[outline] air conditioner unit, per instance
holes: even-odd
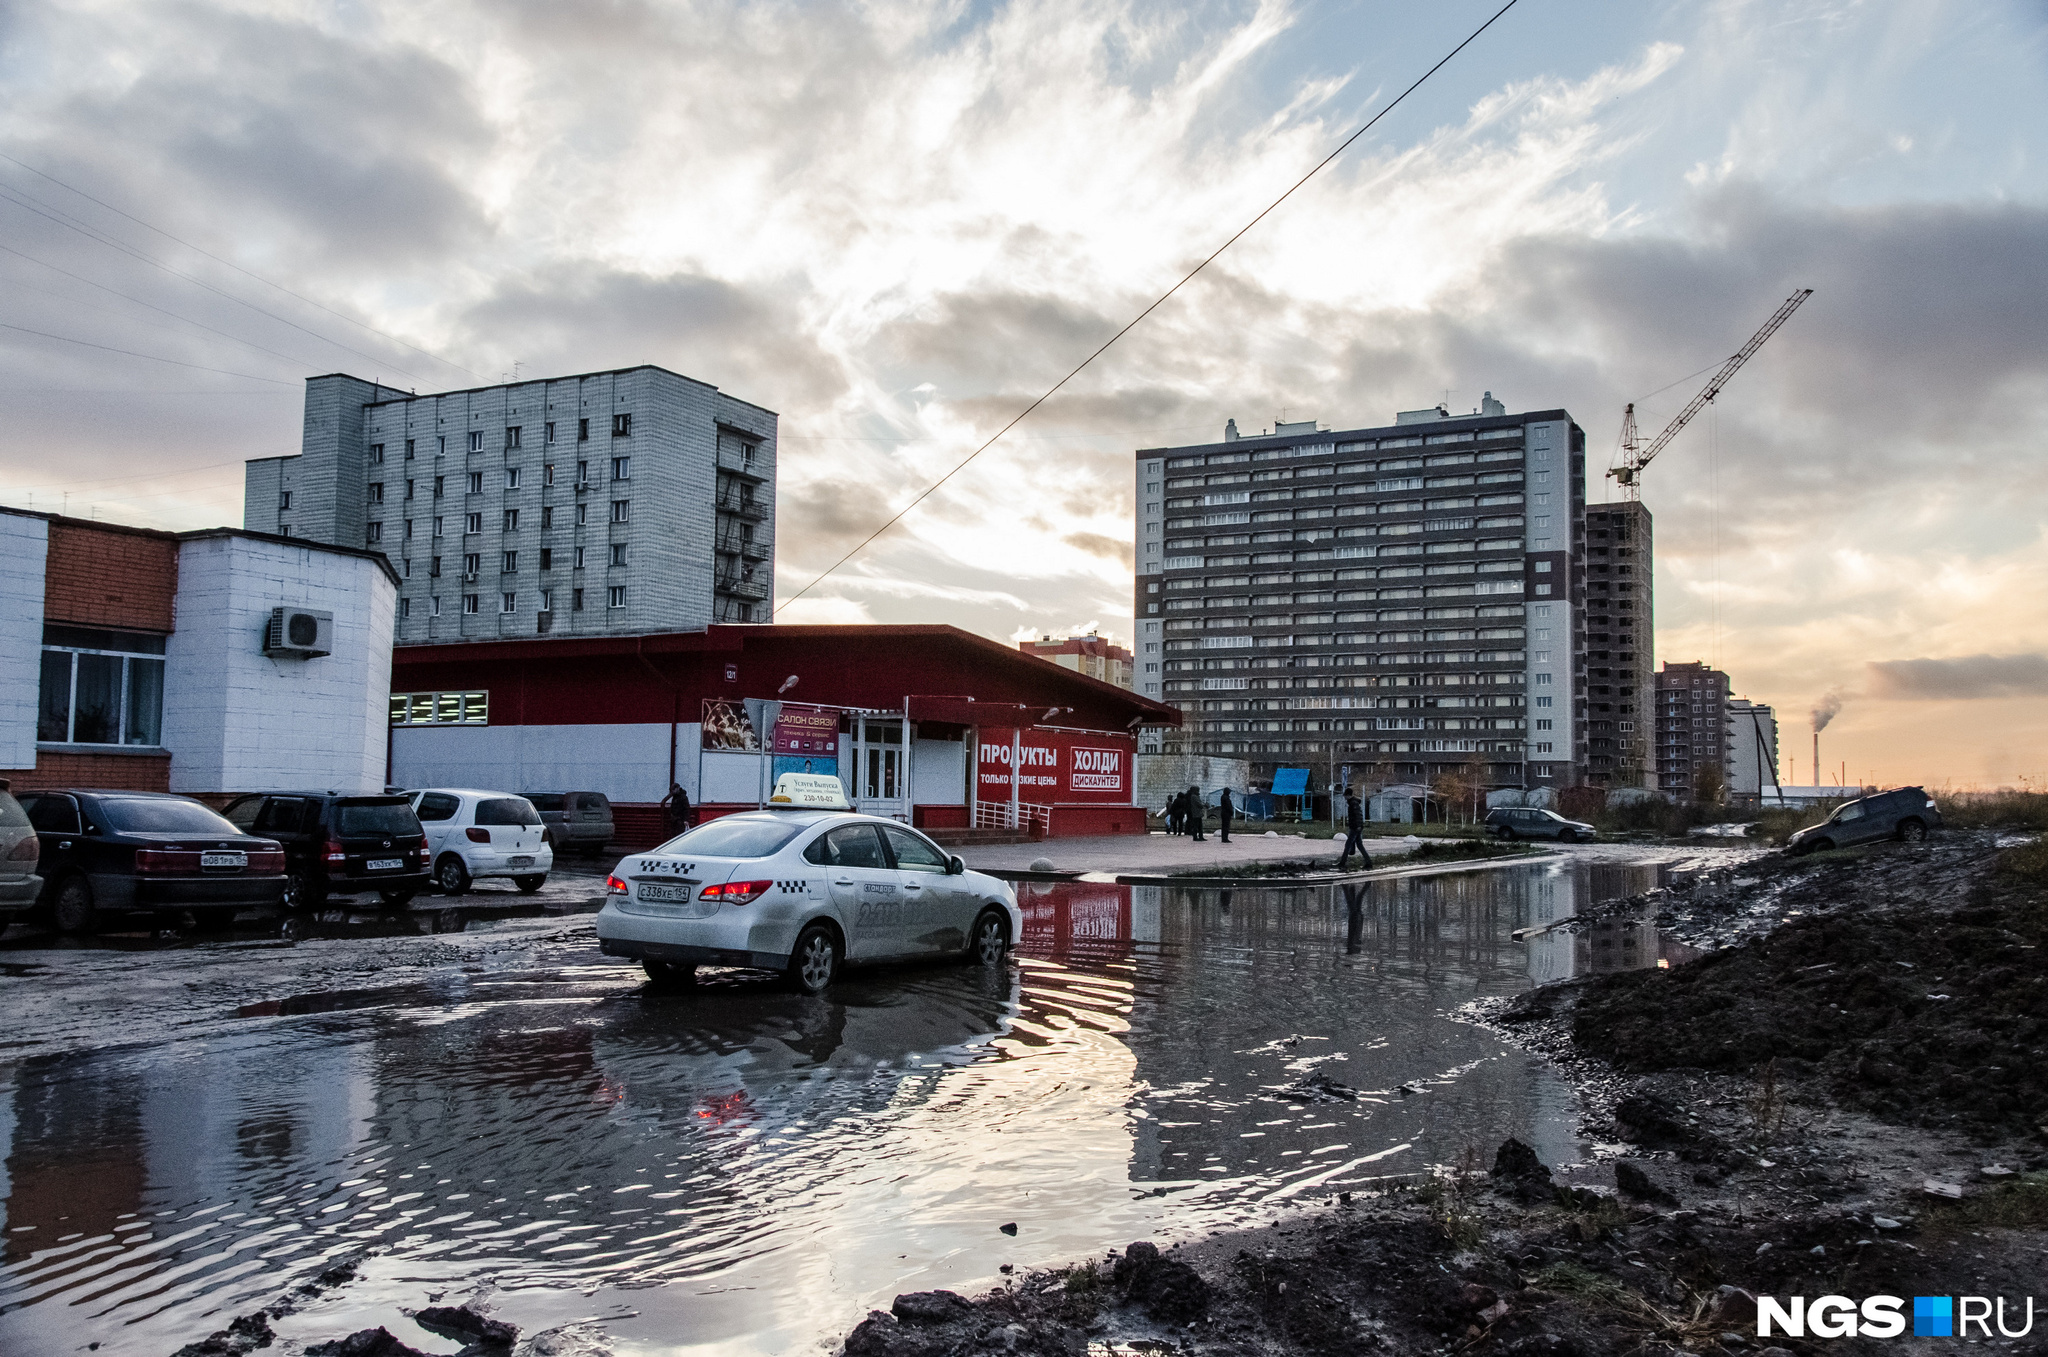
[[[264,636],[263,653],[268,657],[309,659],[332,654],[333,616],[332,612],[288,607],[273,608]]]

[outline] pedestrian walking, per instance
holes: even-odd
[[[691,825],[692,807],[687,791],[678,784],[672,784],[670,791],[660,803],[668,836],[673,837],[686,831]]]
[[[1198,787],[1190,786],[1185,794],[1188,808],[1187,820],[1190,836],[1194,842],[1206,842],[1203,831],[1206,814],[1206,808]]]
[[[1235,811],[1231,790],[1227,787],[1221,790],[1219,807],[1220,840],[1227,845],[1230,841],[1230,833]]]
[[[1343,870],[1355,846],[1362,860],[1362,870],[1372,870],[1372,861],[1363,843],[1364,812],[1360,798],[1355,789],[1346,789],[1346,824],[1348,833],[1339,860],[1339,869]]]
[[[1179,792],[1169,797],[1162,812],[1166,833],[1170,836],[1176,836],[1180,833],[1181,803]]]

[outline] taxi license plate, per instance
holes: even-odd
[[[654,883],[644,883],[639,886],[638,895],[639,899],[646,902],[683,904],[689,902],[690,890],[689,886]]]
[[[377,859],[366,861],[366,869],[373,871],[389,871],[402,869],[406,862],[402,859]]]
[[[247,854],[240,852],[202,852],[201,857],[201,868],[247,868]]]
[[[531,855],[520,855],[514,856],[510,859],[510,865],[514,867],[525,867],[533,865],[534,859]]]

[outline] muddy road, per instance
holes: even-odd
[[[825,999],[802,999],[751,973],[715,973],[692,994],[653,994],[637,971],[597,954],[588,916],[452,920],[462,931],[180,940],[118,939],[80,948],[29,935],[0,943],[0,1144],[5,1164],[0,1350],[160,1356],[290,1292],[298,1296],[275,1324],[281,1354],[381,1324],[424,1353],[459,1350],[406,1317],[417,1306],[481,1298],[494,1314],[566,1352],[827,1351],[866,1310],[908,1290],[985,1288],[1016,1269],[1092,1255],[1137,1237],[1171,1240],[1266,1223],[1292,1210],[1520,1137],[1555,1165],[1584,1158],[1574,1095],[1544,1059],[1457,1015],[1472,999],[1511,996],[1538,980],[1669,962],[1673,944],[1638,916],[1571,931],[1543,925],[1659,883],[1654,853],[1604,849],[1547,862],[1335,888],[1221,891],[1069,884],[1020,887],[1028,924],[1013,966],[995,975],[946,966],[853,973]],[[1663,855],[1693,865],[1741,848]]]

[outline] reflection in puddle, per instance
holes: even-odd
[[[1450,1015],[1470,999],[1656,952],[1651,935],[1545,933],[1522,945],[1513,934],[1655,883],[1650,870],[1538,864],[1523,868],[1272,891],[1024,884],[1019,963],[997,974],[945,965],[853,973],[825,999],[803,999],[752,973],[713,973],[693,993],[655,994],[584,940],[563,946],[543,972],[448,973],[429,985],[307,993],[249,1006],[229,1037],[19,1063],[0,1072],[0,1139],[6,1175],[0,1350],[160,1354],[274,1298],[339,1257],[368,1253],[358,1278],[278,1322],[283,1337],[308,1342],[380,1323],[419,1346],[428,1342],[395,1307],[490,1281],[501,1316],[530,1330],[599,1315],[622,1354],[700,1346],[775,1353],[822,1342],[901,1290],[988,1285],[1003,1262],[1030,1266],[1237,1223],[1523,1136],[1548,1160],[1577,1158],[1568,1092],[1539,1062]]]

